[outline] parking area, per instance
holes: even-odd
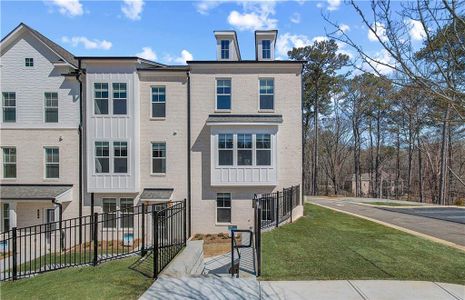
[[[408,208],[392,208],[382,207],[381,209],[389,211],[419,216],[447,221],[456,223],[465,224],[465,209],[457,207],[430,207]]]

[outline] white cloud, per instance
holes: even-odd
[[[283,33],[285,34],[278,35],[278,38],[276,44],[276,48],[278,55],[282,56],[287,57],[287,52],[291,50],[295,47],[295,48],[299,48],[304,47],[311,44],[312,43],[308,38],[307,36],[303,35],[294,35],[290,33]]]
[[[419,21],[411,19],[410,19],[405,22],[408,24],[406,25],[410,27],[409,33],[412,39],[416,41],[421,41],[425,39],[426,37],[426,33],[422,23]]]
[[[157,60],[157,56],[155,52],[153,51],[151,47],[143,47],[141,52],[137,53],[136,52],[136,56],[143,58],[148,60],[155,61]]]
[[[324,7],[324,4],[320,2],[319,1],[316,5],[316,7],[321,9],[322,8]]]
[[[275,15],[275,1],[270,1],[264,2],[242,2],[244,12],[241,13],[235,10],[231,11],[227,19],[229,24],[241,30],[249,30],[251,31],[261,29],[275,29],[279,20],[270,17]]]
[[[370,29],[368,27],[368,39],[371,41],[378,41],[377,35],[378,36],[379,36],[382,42],[387,40],[386,31],[386,29],[384,24],[379,22],[375,22],[371,27],[376,33],[376,34]]]
[[[86,49],[94,49],[107,50],[111,49],[112,45],[112,43],[106,40],[92,39],[92,40],[86,37],[82,36],[75,36],[70,38],[66,36],[62,36],[62,42],[69,44],[70,44],[74,47],[81,45]]]
[[[301,20],[301,15],[299,13],[295,13],[291,16],[290,20],[292,23],[299,24]]]
[[[141,18],[141,12],[142,14],[144,4],[145,4],[143,0],[123,0],[123,5],[121,6],[121,10],[126,17],[131,20],[140,20]]]
[[[193,60],[193,56],[189,51],[184,49],[183,51],[182,49],[180,56],[172,56],[168,54],[164,56],[164,62],[168,63],[169,64],[173,63],[178,64],[186,64],[186,60],[187,61]]]
[[[221,4],[221,1],[205,0],[204,1],[200,1],[196,2],[195,6],[197,11],[198,12],[203,15],[208,15],[210,10],[215,8]]]
[[[373,69],[377,70],[377,72],[383,75],[388,75],[393,73],[395,69],[391,68],[395,66],[395,61],[392,57],[387,50],[383,49],[372,56],[373,60],[369,60],[370,64],[366,63],[363,64],[362,68],[367,71],[370,72],[374,73]]]
[[[52,0],[48,3],[51,3],[53,5],[58,7],[58,10],[61,14],[73,17],[83,15],[84,11],[83,12],[83,7],[79,0]]]
[[[350,26],[346,24],[342,24],[344,23],[340,24],[339,28],[343,33],[344,31],[344,33],[349,31],[350,30]]]
[[[341,0],[327,0],[328,5],[327,9],[331,11],[337,10],[341,4]]]

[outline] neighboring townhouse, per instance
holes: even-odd
[[[255,31],[256,60],[242,60],[235,31],[216,31],[215,35],[217,42],[217,61],[188,61],[190,67],[191,147],[192,173],[192,232],[226,232],[230,226],[246,229],[253,226],[253,216],[252,201],[254,194],[270,193],[294,185],[302,184],[302,167],[301,78],[302,63],[295,61],[276,61],[274,56],[277,31]],[[303,213],[300,206],[298,214]]]
[[[1,213],[1,232],[16,226],[21,227],[56,221],[62,218],[70,218],[79,216],[79,139],[80,109],[79,82],[76,77],[77,61],[73,55],[26,25],[21,24],[1,41],[1,59],[0,64],[2,113],[0,126],[1,168],[0,191]]]
[[[190,234],[226,232],[230,227],[247,228],[253,226],[252,200],[255,194],[271,193],[302,182],[301,62],[274,60],[277,31],[256,31],[255,36],[256,60],[242,60],[236,33],[232,31],[215,31],[217,59],[208,61],[190,61],[184,66],[169,66],[136,57],[75,57],[27,26],[22,25],[2,41],[2,78],[3,114],[1,136],[3,174],[13,178],[2,178],[1,192],[3,220],[15,218],[18,222],[10,222],[8,227],[47,222],[58,216],[47,209],[63,209],[63,216],[67,218],[97,212],[113,213],[143,203],[149,205],[187,199]],[[52,113],[58,99],[58,121],[51,123],[45,121]],[[79,171],[82,175],[83,196],[79,195]],[[127,230],[128,224],[112,224],[108,226]],[[12,117],[11,108],[16,108],[16,122],[8,122]],[[58,167],[59,178],[47,178],[49,173],[54,175]],[[27,66],[31,57],[34,61],[34,70]],[[302,205],[296,209],[297,216],[302,214]],[[79,129],[81,111],[83,128]],[[38,199],[46,194],[48,199]]]

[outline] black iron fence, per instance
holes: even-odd
[[[261,220],[260,225],[261,229],[276,227],[285,222],[288,221],[292,222],[292,210],[300,204],[300,185],[296,185],[288,188],[284,188],[283,190],[268,194],[263,194],[256,198],[261,209],[260,217]]]
[[[8,231],[0,233],[0,281],[13,280],[28,277],[40,273],[66,268],[85,265],[96,265],[105,261],[125,257],[132,254],[139,253],[143,256],[150,254],[153,258],[153,276],[157,277],[159,273],[183,247],[186,241],[186,200],[167,204],[145,205],[140,205],[106,213],[101,213],[44,224],[12,229]]]

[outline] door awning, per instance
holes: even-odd
[[[55,185],[51,184],[0,184],[0,200],[20,200],[35,201],[46,200],[62,202],[72,201],[72,197],[71,199],[73,185],[69,184],[59,184]]]
[[[145,188],[140,196],[140,200],[143,201],[157,201],[166,202],[171,201],[172,196],[174,189],[170,188]]]

